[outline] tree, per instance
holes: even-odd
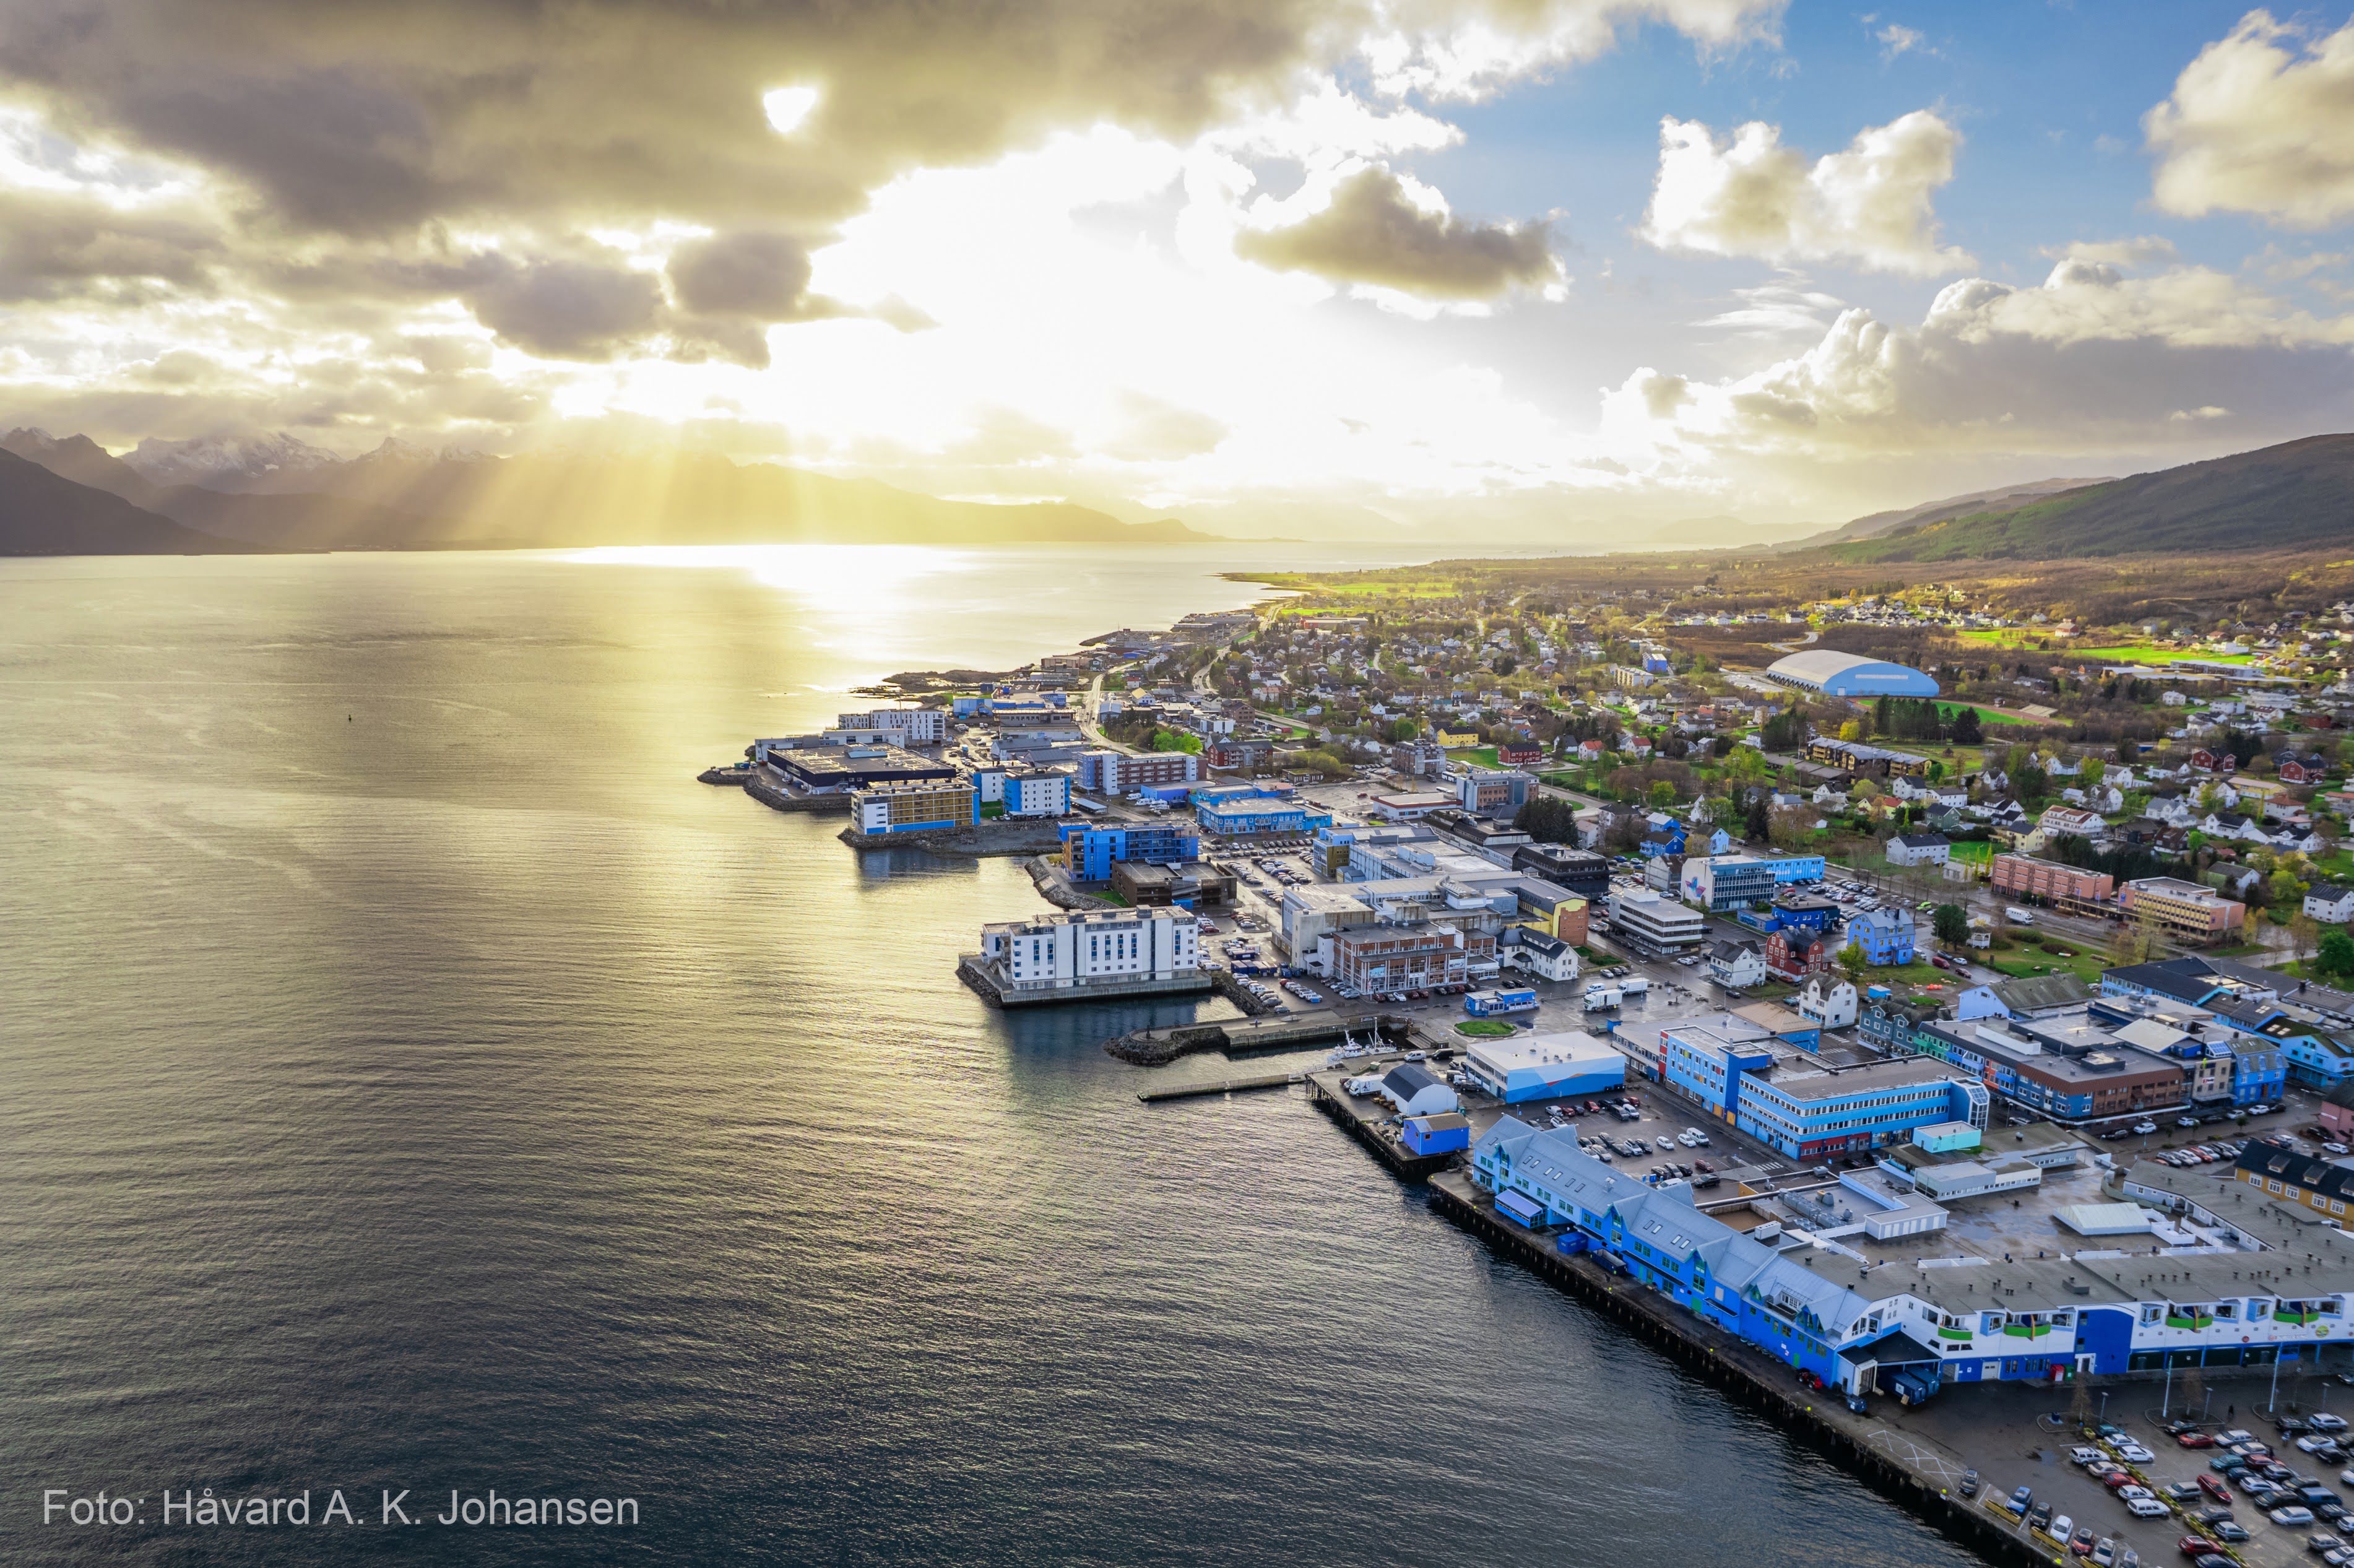
[[[2274,870],[2267,883],[2270,905],[2277,908],[2296,908],[2299,905],[2307,888],[2286,867]]]
[[[1390,722],[1386,728],[1385,738],[1394,743],[1402,743],[1413,740],[1418,736],[1420,727],[1418,722],[1410,718],[1398,718]]]
[[[2301,911],[2289,919],[2288,926],[2294,951],[2299,959],[2307,959],[2314,954],[2321,934],[2317,921]]]
[[[1837,737],[1843,742],[1852,742],[1861,739],[1861,726],[1858,721],[1850,719],[1840,725]]]
[[[1837,962],[1841,970],[1852,980],[1861,979],[1868,967],[1868,960],[1861,945],[1850,943],[1837,953]]]
[[[1678,792],[1674,785],[1662,779],[1650,784],[1648,792],[1649,800],[1654,807],[1664,809],[1673,805],[1678,797]]]
[[[1939,904],[1933,913],[1932,923],[1935,939],[1949,948],[1958,948],[1967,946],[1969,934],[1967,914],[1960,905]]]
[[[1882,791],[1869,779],[1857,780],[1850,791],[1851,798],[1858,802],[1868,802],[1878,798]]]
[[[2083,764],[2079,781],[2081,786],[2088,794],[2099,787],[2105,775],[2106,764],[2098,758],[2087,758]]]
[[[2321,933],[2317,947],[2316,967],[2325,975],[2342,978],[2354,975],[2354,938],[2342,928],[2333,928]]]
[[[1804,845],[1811,836],[1816,817],[1812,807],[1804,805],[1776,806],[1769,813],[1767,839],[1777,848],[1795,850]]]
[[[1974,707],[1961,707],[1955,712],[1949,737],[1956,745],[1978,745],[1982,743],[1983,737],[1978,713]]]

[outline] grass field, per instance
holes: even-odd
[[[1454,1027],[1458,1034],[1477,1038],[1499,1038],[1511,1036],[1517,1032],[1513,1024],[1496,1020],[1480,1019],[1458,1022]]]
[[[1446,754],[1451,758],[1467,760],[1486,768],[1494,768],[1500,766],[1495,747],[1482,747],[1452,750]]]

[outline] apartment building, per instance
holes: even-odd
[[[894,736],[898,745],[942,745],[948,736],[948,715],[941,709],[916,707],[880,709],[838,715],[836,728],[845,731],[882,732]]]
[[[1999,892],[2038,900],[2072,912],[2101,915],[2107,911],[2115,882],[2110,875],[2031,856],[2007,853],[1993,856],[1989,883]]]
[[[1492,969],[1496,963],[1495,936],[1426,921],[1397,924],[1388,923],[1330,931],[1319,941],[1326,972],[1333,981],[1375,993],[1466,986],[1476,969]]]
[[[1071,774],[1060,769],[1026,769],[1007,772],[1002,788],[1002,801],[1007,817],[1024,818],[1059,817],[1069,814]]]
[[[2155,877],[2128,882],[2120,892],[2118,902],[2129,919],[2150,919],[2175,939],[2196,947],[2218,945],[2235,938],[2242,928],[2246,907],[2219,895],[2212,888],[2170,877]]]
[[[994,980],[1008,994],[1083,989],[1089,986],[1186,979],[1199,972],[1197,916],[1184,908],[1081,911],[983,926],[981,932],[981,959],[995,970]]]
[[[969,781],[891,783],[854,791],[852,796],[853,822],[860,834],[877,835],[971,825],[977,819],[978,792]]]

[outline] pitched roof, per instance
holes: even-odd
[[[2044,976],[2013,979],[1995,982],[1991,988],[1997,997],[2014,1013],[2031,1013],[2062,1009],[2088,1002],[2097,993],[2074,973],[2058,973]]]

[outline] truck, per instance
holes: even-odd
[[[2035,924],[2035,916],[2032,911],[2017,906],[2007,906],[2004,911],[2007,919],[2015,925],[2031,926]]]
[[[1617,982],[1619,991],[1626,996],[1647,995],[1650,983],[1647,976],[1637,974],[1626,977]]]
[[[1584,1010],[1588,1012],[1614,1009],[1621,1005],[1625,993],[1617,986],[1606,986],[1596,985],[1588,989],[1584,994]]]

